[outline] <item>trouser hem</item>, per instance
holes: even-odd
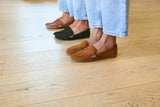
[[[105,34],[114,36],[121,37],[127,37],[129,35],[126,33],[117,33],[105,31],[103,29],[103,33],[105,33]]]
[[[102,25],[88,25],[92,28],[102,28]]]
[[[74,15],[75,20],[88,20],[88,18],[86,17],[75,17]]]
[[[70,12],[68,11],[70,10],[66,9],[59,8],[59,11],[66,12]]]

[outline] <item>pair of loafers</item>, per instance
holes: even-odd
[[[90,29],[87,29],[87,30],[80,33],[74,35],[74,34],[71,28],[70,27],[66,27],[64,30],[57,32],[54,33],[55,37],[56,38],[62,40],[72,40],[86,38],[90,37]]]
[[[73,46],[67,49],[66,52],[66,53],[71,55],[71,59],[72,59],[79,62],[90,62],[104,59],[113,58],[117,56],[117,52],[118,48],[117,49],[117,44],[116,44],[112,47],[111,48],[106,50],[106,51],[99,53],[98,54],[96,49],[93,45],[89,45],[88,41],[86,40],[82,42],[78,45]]]

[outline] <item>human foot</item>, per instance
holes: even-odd
[[[79,21],[78,20],[74,20],[74,22],[70,25],[68,26],[71,28],[77,27],[75,26],[77,25]]]
[[[98,42],[93,45],[96,49],[97,50],[97,54],[105,51],[111,48],[116,45],[116,36],[114,36],[108,35],[103,33],[102,37],[101,38]]]
[[[46,24],[47,28],[57,29],[62,28],[64,28],[68,26],[73,23],[74,19],[72,16],[71,18],[68,12],[63,12],[62,16],[53,22],[49,23]]]
[[[55,32],[55,34],[54,32],[55,38],[63,40],[72,40],[86,38],[90,37],[90,31],[89,27],[88,20],[76,20],[72,25],[59,32]]]
[[[117,56],[117,50],[118,50],[116,42],[116,37],[104,34],[103,34],[101,38],[98,42],[93,45],[91,45],[71,55],[71,59],[76,60],[74,61],[86,62],[95,61],[103,59],[113,58]]]
[[[93,32],[91,37],[88,39],[84,41],[77,45],[75,45],[71,47],[66,50],[66,53],[70,55],[75,53],[89,46],[90,45],[92,45],[98,41],[99,41],[103,33],[101,28],[95,28]]]
[[[80,33],[89,29],[89,25],[88,20],[75,20],[75,22],[73,23],[74,24],[69,27],[72,29],[73,33],[73,35]]]
[[[66,14],[66,12],[63,12],[62,16],[55,20],[55,21],[51,22],[46,23],[45,25],[48,26],[50,24],[52,24],[57,20],[62,19]]]
[[[92,35],[91,34],[90,38],[87,39],[87,40],[90,46],[91,45],[92,45],[99,41],[103,33],[102,30],[102,28],[94,28]]]
[[[64,16],[63,14],[62,17],[60,19],[63,23],[64,24],[71,23],[71,25],[74,21],[74,17],[71,17],[69,13],[70,12],[64,12]]]

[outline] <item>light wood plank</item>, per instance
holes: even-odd
[[[4,66],[5,60],[5,56],[0,56],[0,76],[2,74]]]
[[[146,57],[124,60],[115,59],[107,61],[102,61],[98,63],[94,62],[98,65],[93,67],[94,63],[72,63],[72,67],[68,66],[68,67],[61,66],[61,65],[53,70],[47,71],[49,70],[43,70],[45,71],[38,70],[34,72],[29,72],[21,73],[6,75],[2,75],[0,83],[0,105],[9,106],[19,106],[29,104],[39,103],[45,101],[52,100],[56,100],[60,99],[73,97],[105,91],[112,90],[119,88],[127,87],[132,86],[148,83],[156,81],[160,81],[159,63],[160,57],[159,55],[154,57],[150,57],[146,58]],[[67,62],[61,62],[62,65]],[[107,65],[106,67],[102,67],[102,65]],[[141,64],[137,64],[138,61]],[[44,65],[39,65],[42,66]],[[21,67],[16,67],[19,68]]]
[[[45,102],[43,103],[35,104],[31,105],[27,105],[24,107],[160,107],[160,82],[154,82],[156,83],[151,83],[133,87],[126,88],[115,90],[104,92],[98,93],[94,93],[90,95],[79,96],[71,98],[58,100]]]
[[[10,74],[21,73],[37,71],[50,70],[59,69],[59,67],[67,68],[68,67],[73,67],[77,65],[81,65],[89,67],[91,66],[95,66],[95,64],[102,63],[106,63],[106,65],[112,63],[112,60],[107,61],[101,60],[103,61],[98,61],[98,63],[86,63],[88,64],[78,63],[78,64],[70,60],[69,56],[65,54],[65,50],[67,45],[69,48],[69,44],[54,44],[52,47],[52,42],[51,40],[45,41],[44,39],[44,42],[50,44],[49,46],[48,44],[48,50],[50,46],[51,49],[47,51],[43,51],[41,50],[42,48],[45,49],[45,46],[40,47],[31,45],[27,45],[27,47],[22,47],[22,51],[25,50],[30,51],[29,54],[27,51],[25,54],[20,54],[8,55],[6,58],[6,63],[4,69],[4,74]],[[146,57],[148,59],[147,57],[154,56],[158,57],[159,60],[159,58],[158,56],[160,52],[160,40],[158,39],[148,39],[144,40],[137,40],[130,42],[131,41],[126,41],[120,42],[119,49],[118,57],[114,60],[116,60],[116,62],[127,61],[128,63],[128,58],[132,60],[130,61],[134,61],[134,59]],[[145,62],[141,63],[138,63],[138,64],[143,66]],[[18,50],[14,50],[15,52],[19,51],[19,49]],[[151,66],[152,64],[154,62],[151,62]],[[121,66],[126,66],[122,64]],[[131,65],[134,66],[138,66],[136,65]],[[52,49],[53,46],[54,49]],[[36,51],[38,51],[39,52],[35,52]],[[32,51],[34,51],[34,52],[31,52]],[[160,63],[159,61],[158,64]],[[127,47],[126,45],[127,43]],[[149,52],[148,50],[149,48]]]
[[[160,82],[154,83],[152,82],[160,81],[160,35],[159,27],[160,29],[160,1],[158,0],[134,0],[130,0],[131,4],[130,12],[129,31],[129,37],[125,38],[118,38],[119,49],[119,53],[117,58],[109,60],[104,60],[91,63],[79,63],[71,61],[69,57],[65,53],[65,49],[82,41],[83,40],[65,41],[56,40],[52,34],[56,30],[47,30],[44,24],[47,22],[52,21],[61,15],[61,12],[58,12],[58,6],[55,0],[0,0],[0,72],[3,68],[3,75],[0,76],[0,107],[32,106],[53,107],[105,107],[131,107],[137,106],[142,107],[159,107],[159,92]]]

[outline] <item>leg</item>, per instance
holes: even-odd
[[[89,21],[89,26],[94,28],[94,30],[91,37],[88,39],[86,40],[90,43],[88,44],[93,44],[97,42],[101,37],[102,33],[102,17],[100,9],[100,5],[99,0],[89,1],[91,0],[85,0],[85,4],[84,1],[84,0],[79,0],[77,3],[77,1],[73,3],[74,5],[74,10],[75,10],[74,14],[76,21],[71,25],[70,26],[74,32],[74,33],[78,33],[87,29],[88,28],[88,23],[87,18]],[[79,5],[83,6],[84,7],[79,7]],[[75,26],[76,25],[78,26]]]
[[[100,5],[101,9],[100,9],[102,16],[102,17],[103,35],[99,41],[93,45],[89,46],[86,48],[71,55],[71,57],[73,60],[85,62],[88,61],[93,61],[103,59],[116,57],[117,55],[117,49],[116,38],[117,36],[122,37],[128,36],[127,35],[127,15],[128,11],[127,6],[127,0],[107,0],[109,1],[104,0],[100,0]]]
[[[100,9],[100,5],[99,0],[93,0],[95,1],[91,0],[93,1],[89,0],[85,0],[86,4],[86,8],[89,22],[90,27],[93,27],[94,29],[94,30],[91,37],[88,39],[84,41],[78,45],[73,46],[67,49],[66,52],[66,53],[71,54],[75,53],[89,46],[90,45],[92,45],[98,41],[99,41],[102,35],[102,23],[101,12],[99,11]],[[96,5],[96,9],[95,7]]]
[[[77,34],[86,30],[89,29],[88,19],[87,16],[86,7],[85,0],[73,0],[73,4],[74,16],[75,20],[73,24],[71,25],[70,26],[74,33],[75,34]]]
[[[63,12],[69,12],[67,1],[68,0],[58,0],[58,2],[59,10]]]
[[[66,0],[64,1],[66,2],[67,1],[68,9],[69,14],[72,18],[74,15],[73,4],[73,0]]]
[[[93,0],[95,1],[91,0],[93,1],[89,0],[85,0],[86,4],[87,12],[88,17],[89,25],[91,28],[94,28],[94,30],[90,38],[88,39],[87,40],[90,45],[92,45],[98,41],[99,41],[102,35],[102,17],[100,9],[100,4],[99,0]]]
[[[85,38],[90,36],[90,32],[88,20],[87,15],[86,9],[85,0],[72,0],[73,1],[73,9],[75,21],[74,20],[73,24],[69,25],[70,26],[65,29],[59,32],[55,32],[55,34],[54,32],[55,38],[65,40],[72,40],[76,39]],[[70,0],[68,0],[68,1],[72,1]]]
[[[127,0],[111,0],[107,1],[105,0],[100,0],[101,6],[102,17],[103,25],[103,35],[100,41],[95,44],[94,43],[94,47],[97,49],[97,53],[98,53],[102,52],[110,48],[111,47],[113,47],[116,43],[116,36],[122,37],[126,37],[128,35],[127,32],[127,7],[128,5]]]
[[[47,28],[54,28],[52,29],[56,28],[54,29],[59,28],[63,28],[63,24],[64,26],[64,27],[73,23],[74,19],[75,18],[71,17],[69,11],[73,9],[71,9],[72,3],[73,2],[67,2],[67,0],[58,0],[59,10],[63,12],[62,16],[57,19],[56,21],[49,23],[46,24]],[[73,0],[69,0],[71,1]]]
[[[64,24],[69,23],[71,23],[69,22],[73,23],[73,18],[74,14],[73,9],[73,0],[58,0],[59,8],[59,10],[63,12],[63,14],[61,20]]]
[[[128,20],[127,21],[128,13],[127,15],[128,11],[128,0],[100,0],[101,2],[101,10],[102,14],[103,26],[103,32],[106,34],[116,36],[122,37],[126,37],[128,34],[127,30]]]

